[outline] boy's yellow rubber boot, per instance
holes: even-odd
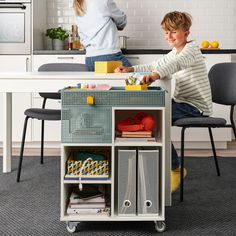
[[[171,171],[171,191],[172,193],[176,191],[179,188],[180,184],[180,167],[177,168]],[[184,167],[184,178],[185,178],[187,174],[187,171]]]

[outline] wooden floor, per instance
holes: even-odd
[[[226,149],[219,149],[217,150],[217,154],[218,156],[227,157],[236,157],[236,142],[235,140],[233,141],[228,143],[228,148]],[[212,154],[212,150],[210,149],[204,150],[206,149],[200,150],[201,149],[193,150],[188,149],[186,150],[185,151],[185,156],[195,156],[200,157],[211,156]],[[44,150],[45,156],[60,156],[60,152],[61,152],[60,148],[48,148]],[[36,148],[29,148],[31,149],[26,148],[24,152],[24,155],[27,156],[35,156],[40,155],[40,149]],[[19,150],[18,148],[15,148],[12,150],[13,156],[18,156],[20,151]],[[0,147],[0,155],[2,155],[2,150]]]
[[[236,157],[236,140],[227,143],[227,149],[218,149],[216,150],[217,154],[217,156],[222,157]],[[185,150],[185,156],[198,157],[203,157],[212,156],[212,150],[210,149],[200,149],[192,150],[189,149]]]

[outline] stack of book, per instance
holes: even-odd
[[[154,138],[152,132],[153,131],[123,131],[121,132],[117,132],[117,134],[116,141],[121,142],[152,142],[156,142],[155,136]]]
[[[102,214],[109,215],[110,213],[110,207],[107,206],[106,203],[105,199],[104,194],[100,193],[82,192],[74,192],[72,191],[70,198],[69,204],[67,209],[67,213],[68,215],[81,214],[87,215],[94,214]]]
[[[121,137],[127,138],[131,137],[129,138],[140,138],[138,137],[142,138],[147,137],[152,137],[152,131],[135,131],[131,132],[127,131],[122,131],[121,133]]]

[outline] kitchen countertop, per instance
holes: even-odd
[[[33,53],[35,55],[84,55],[86,51],[82,50],[34,50]],[[165,54],[169,52],[171,50],[163,49],[125,49],[121,51],[126,55],[141,54]],[[236,54],[236,49],[214,49],[216,50],[209,49],[205,49],[201,51],[204,54]]]
[[[83,50],[34,50],[33,53],[33,55],[78,55],[82,54],[81,55],[85,54],[85,51]]]
[[[127,54],[165,54],[169,52],[171,50],[163,49],[126,49],[122,51],[124,52],[122,53]],[[205,50],[201,50],[203,54],[232,54],[236,53],[236,49],[219,49],[214,50],[210,49],[207,50],[203,49]]]

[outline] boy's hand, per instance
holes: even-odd
[[[160,78],[159,74],[155,73],[154,73],[147,75],[143,76],[142,82],[140,83],[144,84],[148,84],[149,85],[154,82],[158,79],[160,79]]]
[[[117,67],[114,71],[116,73],[125,73],[134,72],[134,68],[132,67],[128,67],[121,66]]]

